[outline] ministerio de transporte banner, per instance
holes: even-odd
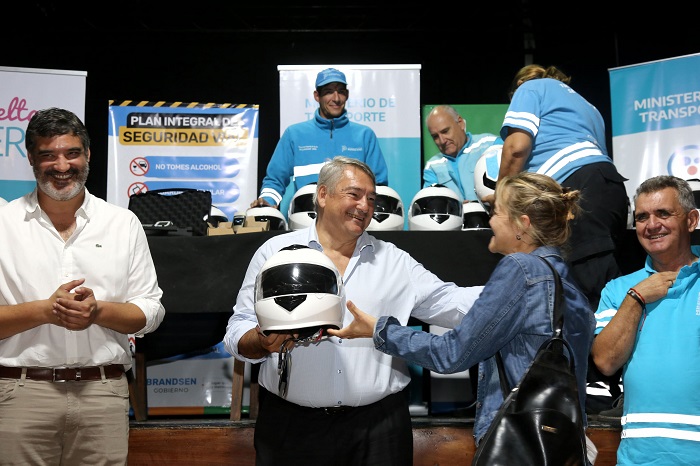
[[[35,188],[35,178],[27,158],[25,147],[25,135],[27,124],[36,111],[51,107],[58,107],[73,111],[84,123],[86,79],[87,72],[79,71],[0,67],[0,196],[8,201],[21,197]]]
[[[619,172],[630,180],[625,183],[631,203],[636,189],[644,180],[654,176],[667,174],[686,179],[700,179],[700,53],[674,58],[610,69],[613,148],[613,158]]]
[[[279,65],[280,91],[280,136],[290,124],[312,119],[318,104],[314,99],[313,93],[318,72],[329,67],[338,69],[345,74],[348,82],[349,97],[346,106],[349,120],[371,127],[376,134],[388,168],[388,183],[400,196],[404,204],[405,230],[409,220],[405,212],[421,185],[420,70],[420,65]],[[280,205],[280,209],[286,216],[289,202],[294,193],[290,187]],[[328,154],[330,158],[342,154]]]
[[[237,212],[245,212],[250,202],[257,197],[258,119],[259,105],[200,103],[111,101],[109,108],[109,156],[107,198],[108,202],[127,207],[131,195],[151,190],[184,188],[206,190],[212,192],[212,203],[224,212],[231,221]]]

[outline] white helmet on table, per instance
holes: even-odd
[[[210,224],[215,228],[222,222],[228,222],[228,218],[226,214],[219,208],[212,204],[210,208],[210,213],[206,216],[205,221]]]
[[[316,191],[317,186],[316,182],[299,188],[290,202],[288,211],[289,227],[292,230],[299,230],[311,226],[316,217],[315,206],[314,207],[313,197]]]
[[[249,208],[246,212],[246,217],[254,217],[256,221],[262,222],[269,221],[270,223],[270,230],[288,230],[287,222],[281,212],[276,208],[267,206],[257,207]]]
[[[402,200],[397,192],[388,186],[381,185],[376,187],[377,196],[375,202],[375,212],[367,230],[403,230],[404,226],[404,212]]]
[[[480,202],[474,201],[463,203],[463,221],[462,230],[490,229],[489,219],[490,218],[488,213]]]
[[[439,184],[421,189],[414,197],[411,204],[411,208],[409,212],[409,230],[436,230],[440,231],[451,230],[460,230],[462,226],[462,203],[458,195],[451,189]]]
[[[342,325],[342,307],[341,303],[342,283],[339,272],[331,260],[324,254],[318,250],[301,245],[292,245],[282,249],[270,257],[263,265],[255,280],[255,302],[254,307],[261,331],[267,334],[271,332],[298,333],[301,339],[314,334],[320,329],[330,328],[339,329]]]

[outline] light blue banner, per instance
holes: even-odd
[[[700,179],[700,54],[695,54],[608,70],[610,75],[613,145],[613,160],[621,174],[630,180],[625,183],[630,200],[640,183],[653,176],[668,174],[687,179]]]

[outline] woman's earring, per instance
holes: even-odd
[[[516,234],[516,240],[518,240],[518,241],[522,239],[521,236],[522,235]]]

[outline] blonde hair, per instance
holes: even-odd
[[[548,176],[531,172],[521,172],[515,175],[505,177],[498,181],[495,192],[499,208],[505,212],[511,222],[521,228],[525,229],[520,218],[523,214],[530,218],[530,227],[527,232],[537,246],[562,246],[567,242],[571,231],[569,221],[575,218],[581,211],[579,204],[580,196],[580,191],[564,187]]]
[[[558,80],[566,84],[571,83],[571,77],[567,75],[553,65],[546,68],[537,64],[532,64],[522,67],[516,74],[511,84],[509,95],[510,99],[520,85],[525,82],[533,79],[550,78]]]

